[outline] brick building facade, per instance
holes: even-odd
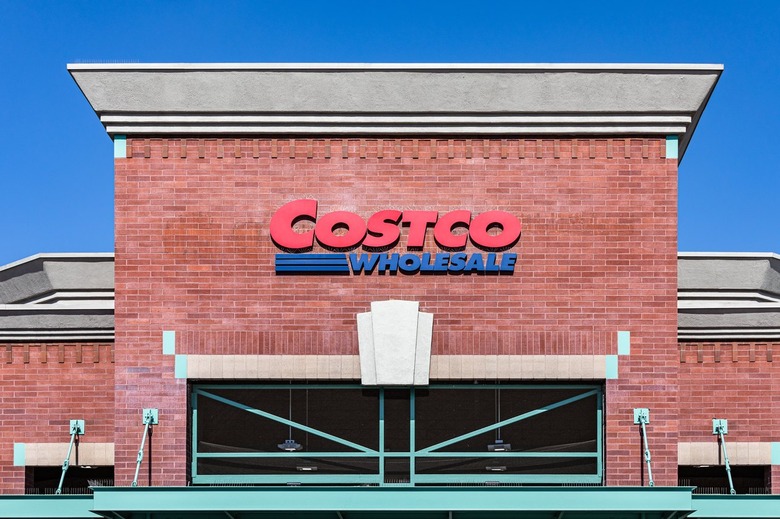
[[[17,340],[5,335],[4,391],[3,444],[0,491],[16,495],[36,486],[32,460],[66,452],[70,418],[87,421],[80,448],[97,465],[111,465],[112,485],[96,489],[87,509],[103,515],[294,512],[305,515],[334,510],[360,515],[370,509],[349,503],[372,491],[411,501],[443,487],[487,504],[505,495],[511,503],[491,513],[581,513],[588,498],[591,513],[710,516],[721,504],[694,500],[690,486],[729,491],[712,419],[726,419],[734,483],[741,493],[780,493],[772,356],[780,339],[778,257],[677,256],[677,168],[721,70],[718,66],[424,66],[76,65],[69,69],[115,142],[115,338]],[[496,249],[462,236],[494,210],[520,220],[520,239]],[[299,509],[274,504],[219,506],[219,485],[238,485],[245,492],[298,491]],[[316,214],[302,212],[286,223],[298,237],[316,235],[310,246],[292,249],[271,238],[273,215],[297,200],[316,200]],[[360,255],[386,254],[381,261],[444,262],[444,271],[355,268]],[[149,479],[137,475],[143,408],[159,412],[153,431],[154,451],[141,461]],[[447,271],[457,254],[479,266],[515,254],[512,272]],[[155,506],[139,504],[125,488],[133,482],[175,488]],[[380,508],[386,511],[469,514],[446,498],[429,508]],[[653,474],[648,472],[636,410],[650,410],[646,428]],[[384,234],[400,234],[385,248],[359,247],[363,237]],[[346,273],[308,272],[317,261],[344,262]],[[362,238],[342,248],[329,246],[327,236],[356,232]],[[343,491],[343,504],[320,504],[322,485]],[[29,273],[17,265],[0,284],[12,288]],[[197,490],[215,498],[202,508],[185,503]],[[264,427],[285,434],[293,447],[264,438]],[[415,382],[406,384],[401,363],[409,353]],[[718,274],[726,267],[740,286],[720,286]],[[511,225],[486,225],[489,237],[510,232]],[[397,211],[374,226],[370,217],[383,209]],[[434,224],[455,211],[469,211],[441,227]],[[407,349],[403,322],[416,327]],[[540,500],[536,508],[516,503],[524,496]],[[379,411],[379,425],[365,425],[366,416]],[[423,233],[422,247],[408,245],[414,233]],[[777,511],[777,502],[765,496],[759,505]],[[440,236],[448,236],[464,246],[442,246]],[[54,392],[63,403],[48,410]],[[29,304],[30,295],[6,302]]]

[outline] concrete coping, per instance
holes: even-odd
[[[680,137],[678,157],[682,157],[703,110],[724,68],[716,64],[633,64],[401,63],[223,63],[188,64],[184,63],[72,64],[67,68],[111,136],[178,135],[300,135],[311,136],[346,135],[408,136],[417,135],[456,136],[635,136]]]

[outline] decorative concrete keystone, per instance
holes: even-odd
[[[419,312],[419,302],[391,300],[371,303],[371,312],[357,314],[358,334],[362,385],[428,385],[429,380],[433,314]]]

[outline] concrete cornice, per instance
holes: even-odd
[[[110,253],[59,253],[55,254],[37,254],[13,263],[0,267],[0,342],[41,341],[99,341],[112,340],[114,336],[114,255]]]
[[[12,269],[18,266],[38,260],[56,260],[60,259],[65,260],[77,260],[81,259],[90,261],[93,260],[97,260],[114,259],[114,253],[38,253],[5,265],[0,265],[0,272]]]
[[[773,253],[727,252],[686,252],[678,254],[678,339],[693,341],[729,341],[780,340],[780,256]]]
[[[257,64],[170,64],[72,64],[67,67],[110,135],[144,136],[159,135],[368,135],[385,136],[424,135],[447,136],[679,136],[681,157],[722,70],[722,65],[650,64]]]

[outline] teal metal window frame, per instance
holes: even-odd
[[[230,385],[194,384],[191,389],[191,480],[193,485],[225,484],[306,485],[345,485],[406,486],[448,484],[603,484],[603,389],[599,385],[444,384],[425,386],[425,390],[472,389],[491,390],[582,390],[578,394],[502,420],[422,449],[416,447],[415,431],[416,407],[415,387],[387,389],[407,389],[409,393],[409,451],[389,451],[385,450],[385,388],[375,388],[352,384],[306,384],[294,385],[272,384],[234,384]],[[211,390],[255,390],[378,389],[378,449],[373,449],[306,425],[215,394]],[[353,449],[348,452],[313,452],[309,451],[273,452],[207,453],[198,452],[198,398],[208,398]],[[596,452],[540,452],[532,451],[484,452],[440,452],[441,449],[487,432],[492,431],[593,396],[596,400]],[[198,473],[198,460],[213,458],[347,458],[351,457],[378,458],[378,470],[376,474],[306,474],[299,473],[277,474],[202,475]],[[596,471],[591,474],[477,474],[473,473],[455,474],[417,474],[415,461],[420,458],[434,458],[438,457],[489,458],[596,458]],[[409,462],[409,483],[389,483],[385,481],[385,462],[386,458],[407,458]]]

